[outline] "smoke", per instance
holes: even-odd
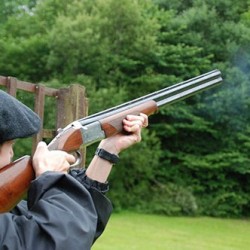
[[[235,53],[233,60],[233,65],[238,68],[247,76],[249,76],[250,72],[250,45],[247,45],[240,47],[237,52],[238,53]]]

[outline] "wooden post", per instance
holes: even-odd
[[[43,128],[44,114],[45,96],[45,86],[38,84],[40,85],[36,85],[35,92],[35,100],[34,111],[37,113],[41,120],[41,125],[42,127],[39,133],[33,136],[32,151],[34,153],[36,146],[38,142],[43,140]]]
[[[7,79],[7,92],[14,97],[16,97],[17,85],[17,79],[13,77],[9,77],[5,78]]]
[[[77,84],[73,84],[68,88],[59,89],[58,95],[57,108],[57,129],[63,128],[65,127],[70,123],[74,121],[87,116],[88,110],[88,100],[87,102],[85,87],[81,85]],[[83,145],[79,150],[82,155],[83,161],[83,163],[85,163],[86,155],[86,149]]]

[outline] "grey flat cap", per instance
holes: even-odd
[[[41,125],[40,119],[36,113],[35,113],[29,108],[13,97],[0,89],[0,143],[11,140],[19,138],[25,138],[37,133],[40,129]]]

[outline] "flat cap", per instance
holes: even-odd
[[[40,119],[36,113],[16,99],[0,89],[0,143],[11,140],[19,138],[25,138],[37,133],[40,129],[41,125]]]

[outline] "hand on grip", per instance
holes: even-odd
[[[73,155],[69,154],[66,152],[58,150],[55,150],[49,151],[47,146],[45,142],[40,142],[38,145],[32,160],[33,166],[36,176],[37,177],[47,171],[52,171],[64,173],[67,173],[71,165],[75,162],[75,158]]]
[[[111,137],[107,138],[101,142],[99,147],[105,148],[107,150],[112,153],[117,154],[129,147],[141,141],[141,131],[143,127],[147,127],[148,125],[148,116],[142,113],[139,115],[127,115],[125,119],[123,121],[123,127],[124,131],[129,133],[119,133]]]

